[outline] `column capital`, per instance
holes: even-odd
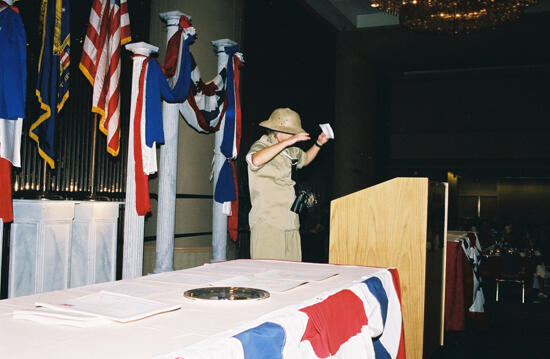
[[[135,54],[141,55],[148,56],[152,53],[158,52],[159,48],[153,45],[143,42],[139,42],[135,43],[132,43],[124,45],[126,49],[134,53]]]
[[[174,10],[176,11],[172,11],[161,13],[160,12],[159,16],[165,23],[166,21],[166,26],[175,26],[179,24],[179,20],[182,15],[186,16],[189,20],[191,20],[191,16],[182,12],[178,10]]]
[[[238,45],[238,43],[230,39],[217,39],[219,40],[215,40],[211,41],[211,43],[215,48],[216,50],[221,51],[225,49],[227,47],[231,47],[237,45]]]

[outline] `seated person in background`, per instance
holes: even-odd
[[[302,261],[298,214],[290,211],[295,198],[295,182],[291,177],[293,166],[301,168],[310,164],[317,155],[322,147],[329,139],[322,132],[307,152],[293,145],[299,142],[310,140],[310,136],[301,126],[300,116],[294,111],[288,108],[279,108],[272,113],[268,120],[261,122],[259,125],[267,129],[267,133],[254,143],[246,156],[248,167],[249,189],[252,208],[249,214],[249,223],[251,231],[250,246],[250,254],[252,259],[280,259]]]
[[[546,266],[545,267],[544,257],[540,257],[540,260],[536,267],[534,275],[533,288],[538,289],[538,293],[534,301],[538,302],[542,300],[546,300],[549,296],[545,294],[544,282],[547,275]]]
[[[484,248],[489,246],[493,244],[494,242],[493,234],[492,234],[490,226],[487,220],[483,220],[480,226],[479,227],[478,236],[480,243],[481,247]]]
[[[517,234],[513,229],[512,224],[506,224],[502,233],[502,241],[505,247],[508,248],[519,248],[521,247],[521,243],[520,238],[518,238]]]

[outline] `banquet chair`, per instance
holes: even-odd
[[[498,303],[500,292],[500,285],[507,283],[516,283],[521,285],[521,300],[522,304],[525,303],[525,286],[528,279],[528,275],[525,267],[524,262],[521,257],[517,256],[506,255],[501,257],[499,269],[495,279],[496,281],[496,297],[495,299]]]

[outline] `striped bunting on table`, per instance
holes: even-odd
[[[279,359],[328,358],[355,359],[359,358],[376,359],[405,359],[405,352],[401,306],[399,277],[396,269],[389,269],[363,281],[354,283],[348,287],[326,295],[321,299],[311,300],[312,304],[304,306],[291,306],[265,316],[265,322],[261,318],[250,328],[230,337],[217,336],[171,354],[160,356],[156,359],[212,359],[216,358],[233,359]]]

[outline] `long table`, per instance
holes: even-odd
[[[0,301],[0,357],[5,358],[133,358],[255,358],[254,350],[272,350],[281,358],[316,358],[328,353],[340,358],[375,357],[375,353],[386,353],[392,358],[404,358],[402,324],[398,275],[396,269],[260,260],[237,260],[210,264],[180,271],[163,273],[127,280],[92,285],[14,298]],[[122,293],[170,304],[181,304],[181,309],[126,323],[114,322],[95,327],[81,328],[62,325],[42,324],[27,320],[13,318],[13,310],[33,308],[36,302],[58,301],[79,297],[102,290]],[[270,297],[262,300],[244,301],[215,301],[190,299],[183,296],[186,290],[215,284],[222,280],[225,285],[238,284],[247,278],[270,292]],[[277,280],[302,278],[301,273],[325,273],[328,277],[321,280],[313,280],[288,290],[277,289]]]

